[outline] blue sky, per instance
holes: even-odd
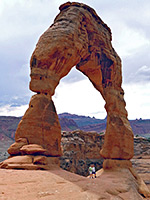
[[[59,12],[59,6],[66,1],[60,0],[0,0],[0,70],[1,74],[0,83],[0,115],[22,116],[27,108],[31,97],[35,93],[29,92],[30,70],[29,63],[31,55],[40,36],[53,22],[54,18]],[[113,40],[112,41],[113,46],[121,58],[122,60],[123,86],[122,86],[125,92],[126,107],[129,115],[129,119],[141,118],[145,119],[150,117],[150,94],[149,90],[150,86],[150,29],[150,1],[148,0],[97,0],[87,0],[83,1],[78,1],[86,4],[95,9],[97,13],[107,25],[111,28]],[[60,84],[57,88],[53,97],[54,102],[58,113],[66,112],[100,118],[104,118],[106,114],[104,107],[104,102],[101,96],[93,87],[89,81],[79,72],[73,68],[68,76],[61,80]]]

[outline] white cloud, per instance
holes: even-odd
[[[150,98],[150,94],[149,90],[150,86],[150,83],[147,83],[143,84],[127,84],[123,85],[124,90],[125,92],[125,96],[126,106],[128,113],[128,118],[130,119],[134,119],[138,118],[148,119],[150,118],[149,109],[150,104],[149,102]]]
[[[15,107],[13,107],[10,105],[7,105],[0,107],[0,116],[14,116],[18,117],[23,116],[28,107],[28,105],[24,105]]]
[[[78,82],[67,84],[63,82],[61,82],[59,86],[56,89],[55,96],[54,94],[53,100],[56,107],[57,112],[59,113],[68,112],[74,114],[84,115],[93,117],[94,116],[102,119],[106,117],[106,112],[104,108],[105,103],[101,95],[93,86],[88,79],[86,79]]]
[[[132,29],[130,29],[124,25],[123,27],[120,27],[119,37],[116,37],[115,41],[113,43],[118,53],[122,58],[136,54],[140,49],[142,47],[146,45],[150,45],[150,39],[149,41],[141,31],[137,32],[136,30]]]
[[[138,72],[146,73],[150,73],[150,67],[143,65],[145,66],[143,66],[140,68],[139,68]]]
[[[149,67],[145,65],[139,68],[140,69],[135,70],[135,72],[130,73],[130,76],[128,77],[130,80],[131,81],[127,84],[136,84],[140,85],[139,84],[143,85],[143,83],[146,84],[146,83],[150,83],[150,67]]]
[[[3,27],[1,30],[1,35],[0,39],[6,40],[11,38],[11,39],[15,38],[15,40],[19,37],[25,36],[29,35],[32,36],[37,33],[40,34],[45,31],[53,20],[55,16],[59,11],[55,4],[54,0],[51,1],[47,0],[42,1],[40,0],[36,0],[31,1],[27,0],[12,0],[6,1],[8,0],[3,0],[2,2],[1,0],[2,9],[1,7],[0,20],[1,26]]]
[[[142,82],[150,82],[150,67],[149,67],[145,65],[143,66],[137,70],[136,74],[135,72],[136,81],[144,83]]]

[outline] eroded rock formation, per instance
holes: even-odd
[[[106,103],[105,108],[107,112],[107,125],[104,144],[100,153],[103,158],[107,159],[105,163],[105,168],[109,168],[111,164],[115,165],[116,161],[113,163],[114,159],[121,160],[126,160],[125,165],[133,156],[133,134],[127,116],[127,112],[125,108],[124,93],[123,89],[121,87],[122,82],[121,61],[111,44],[111,30],[100,18],[92,8],[84,4],[68,2],[60,6],[60,12],[56,17],[53,24],[48,29],[40,38],[32,55],[30,64],[31,70],[31,74],[30,89],[36,93],[31,99],[28,109],[18,126],[15,136],[16,142],[21,138],[26,138],[28,144],[24,145],[36,144],[41,146],[44,150],[44,152],[36,153],[46,156],[60,156],[61,154],[60,142],[61,136],[61,132],[57,114],[53,102],[51,98],[55,91],[55,89],[59,83],[60,79],[67,75],[73,66],[76,66],[76,68],[89,78],[95,88],[100,92]],[[18,152],[18,145],[15,155],[22,155],[22,148],[21,146]],[[36,151],[29,154],[35,155]],[[14,146],[13,148],[8,151],[14,151]]]
[[[88,170],[89,166],[93,163],[95,166],[97,171],[98,170],[102,168],[104,159],[102,157],[99,152],[104,142],[104,135],[105,134],[101,135],[95,132],[86,132],[79,130],[75,130],[77,131],[69,132],[63,132],[62,135],[61,144],[62,146],[63,154],[60,159],[60,167],[66,170],[83,176],[88,176],[89,174]]]

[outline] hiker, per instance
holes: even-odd
[[[90,165],[89,170],[89,178],[92,178],[93,174],[92,173],[93,170],[92,165]]]
[[[91,168],[92,166],[92,178],[96,178],[96,172],[94,164],[92,164]]]

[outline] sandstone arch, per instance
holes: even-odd
[[[124,93],[123,89],[121,87],[122,82],[121,61],[111,44],[111,30],[99,17],[93,9],[84,4],[68,2],[60,6],[60,12],[56,17],[53,24],[48,29],[40,38],[32,55],[30,64],[31,70],[31,76],[30,89],[37,94],[32,97],[30,102],[29,107],[18,126],[15,136],[16,142],[21,138],[26,138],[28,144],[37,144],[44,148],[43,155],[56,157],[61,155],[60,140],[61,142],[61,130],[54,104],[51,98],[61,78],[67,75],[74,65],[77,69],[87,76],[95,88],[100,92],[106,103],[105,108],[107,112],[107,125],[104,146],[100,153],[108,161],[105,167],[110,164],[110,159],[123,160],[130,160],[133,156],[133,135],[127,116],[127,112],[125,108]],[[13,155],[18,155],[22,151],[20,150],[16,153],[12,154],[12,148],[8,151]],[[23,152],[27,154],[27,150]]]

